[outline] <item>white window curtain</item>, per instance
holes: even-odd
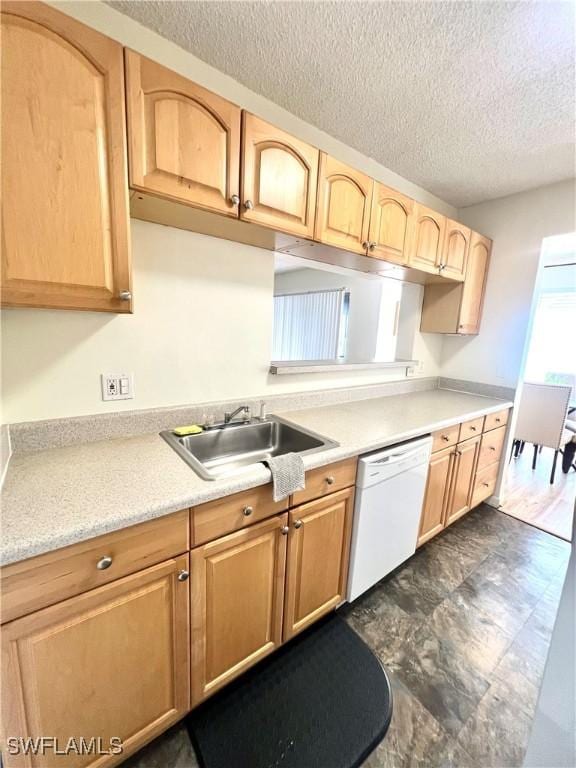
[[[305,360],[338,360],[341,327],[343,320],[344,301],[346,288],[331,290],[278,295],[274,295],[274,319],[272,360],[276,361]]]

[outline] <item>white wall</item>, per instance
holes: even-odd
[[[132,224],[135,309],[134,315],[19,309],[6,309],[2,311],[3,421],[13,422],[235,398],[369,383],[404,378],[404,370],[282,377],[268,375],[272,337],[274,254],[257,248],[135,220]],[[100,373],[134,372],[136,396],[134,400],[102,402],[100,392]],[[441,337],[417,334],[415,354],[425,363],[421,375],[437,376],[441,345]]]
[[[517,385],[523,362],[543,238],[574,231],[576,227],[574,181],[566,181],[561,183],[469,207],[459,211],[459,219],[476,230],[492,238],[494,242],[480,332],[476,337],[446,337],[443,346],[441,369],[443,376],[512,387]]]

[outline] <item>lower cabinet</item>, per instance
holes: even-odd
[[[458,444],[454,453],[454,459],[451,486],[444,524],[447,527],[471,509],[471,500],[477,462],[480,449],[481,435]]]
[[[294,508],[290,511],[195,548],[191,553],[192,691],[193,707],[343,601],[346,589],[352,522],[354,488],[348,488]]]
[[[289,514],[290,534],[288,540],[288,548],[283,639],[289,639],[339,604],[345,598],[348,568],[353,510],[354,488],[350,488],[295,508]]]
[[[278,647],[282,641],[282,624],[288,515],[284,513],[240,531],[227,535],[194,549],[191,554],[192,688],[192,705],[196,704]]]
[[[447,506],[449,501],[450,488],[454,458],[454,446],[432,454],[429,464],[428,476],[421,518],[417,545],[420,546],[433,537],[443,529]]]
[[[2,637],[4,761],[5,768],[20,766],[47,768],[55,766],[109,766],[117,764],[180,718],[189,708],[189,633],[188,555],[183,555],[3,625]],[[35,755],[12,755],[13,738],[53,737],[61,751],[74,739],[76,744],[94,739],[95,751],[112,749],[111,754],[57,755],[53,746]],[[120,742],[123,751],[115,753]]]

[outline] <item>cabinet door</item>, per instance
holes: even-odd
[[[243,116],[243,165],[241,219],[253,222],[306,238],[313,238],[314,224],[319,150],[244,111]]]
[[[354,492],[353,487],[296,508],[290,511],[284,622],[284,639],[288,639],[304,629],[340,603],[345,598],[348,573]]]
[[[451,480],[454,457],[454,448],[450,447],[432,454],[429,465],[427,482],[421,518],[417,546],[421,545],[433,537],[443,529],[446,509],[449,502],[451,487]]]
[[[241,111],[239,107],[208,91],[176,73],[130,50],[126,50],[126,68],[130,179],[131,186],[199,207],[236,217],[239,206],[232,201],[232,196],[239,194],[240,127]]]
[[[373,180],[364,174],[336,160],[325,153],[321,153],[318,187],[318,200],[315,233],[315,237],[317,241],[362,254],[366,254],[368,245],[369,225],[373,186]]]
[[[191,552],[192,638],[192,703],[195,705],[275,649],[282,642],[282,618],[286,553],[287,513],[196,548]]]
[[[412,231],[414,201],[398,192],[375,181],[372,201],[369,234],[369,255],[400,265],[407,265]]]
[[[441,273],[443,277],[448,277],[460,281],[464,281],[468,257],[471,233],[470,229],[453,220],[447,219],[445,237],[441,262]]]
[[[491,240],[472,231],[469,253],[468,263],[461,301],[458,332],[462,334],[475,334],[479,332],[491,247]]]
[[[444,243],[445,225],[445,217],[419,203],[415,203],[414,210],[414,233],[409,261],[410,266],[423,271],[436,274],[441,272],[440,267]]]
[[[117,763],[182,717],[189,707],[189,603],[188,582],[178,580],[178,573],[188,570],[188,554],[168,561],[9,623],[2,627],[3,703],[4,730],[7,737],[55,737],[63,749],[70,738],[87,740],[100,737],[103,749],[114,748],[113,736],[123,740],[123,753],[102,758],[96,754],[60,756],[49,750],[44,754],[13,757],[4,752],[5,768],[19,765],[46,768],[54,766],[109,766]]]
[[[458,444],[455,454],[453,473],[452,490],[446,513],[445,526],[449,525],[470,510],[476,468],[480,446],[481,436]]]
[[[129,239],[124,120],[124,95],[122,46],[46,5],[35,2],[3,2],[2,7],[2,264],[3,278],[2,299],[3,305],[131,312]]]

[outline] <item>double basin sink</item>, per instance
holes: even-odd
[[[338,447],[338,443],[301,427],[297,427],[276,416],[271,416],[261,421],[231,423],[209,428],[199,434],[180,437],[168,430],[160,433],[165,440],[196,472],[203,480],[215,480],[235,474],[242,470],[273,457],[281,456],[292,452],[303,455]]]

